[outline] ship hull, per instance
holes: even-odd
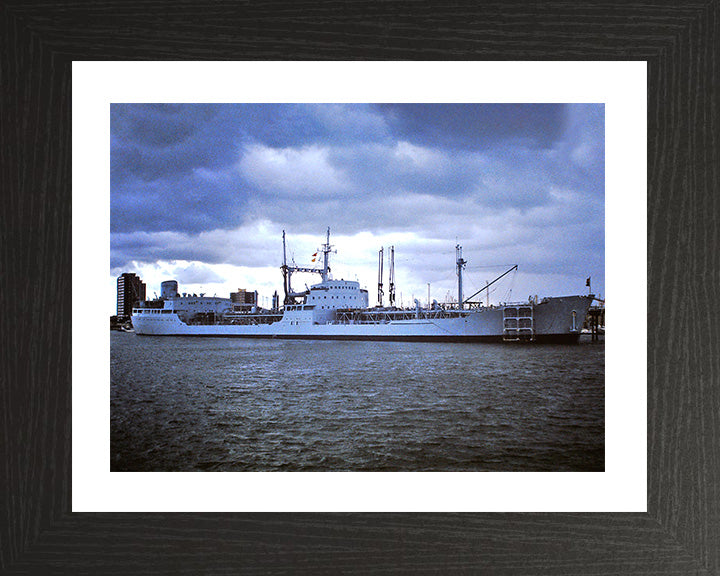
[[[344,334],[301,334],[297,335],[279,334],[272,335],[237,333],[216,333],[208,334],[186,333],[167,333],[159,334],[137,333],[141,336],[169,336],[213,338],[277,339],[282,340],[314,340],[337,341],[370,341],[393,342],[437,342],[460,343],[509,343],[502,335],[492,336],[429,336],[397,335],[393,336]],[[533,339],[512,341],[521,344],[531,343],[536,344],[578,344],[581,335],[577,333],[562,334],[535,335]]]
[[[508,337],[507,311],[502,307],[484,308],[467,312],[455,317],[432,317],[432,311],[420,311],[417,318],[390,321],[381,323],[347,323],[329,322],[322,324],[307,322],[291,322],[285,318],[272,324],[238,325],[217,324],[209,325],[188,325],[181,321],[176,314],[146,314],[133,317],[133,326],[137,335],[204,337],[262,338],[277,339],[330,340],[452,342],[486,342],[531,341],[537,343],[578,343],[581,326],[592,300],[590,296],[569,296],[546,299],[532,306],[532,328],[520,338]],[[529,307],[528,303],[517,306]]]

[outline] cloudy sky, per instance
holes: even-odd
[[[371,305],[376,300],[378,249],[394,245],[398,304],[410,305],[414,297],[426,302],[429,282],[431,298],[443,302],[456,295],[455,244],[461,244],[468,263],[464,279],[466,297],[516,263],[520,269],[493,287],[491,302],[526,299],[530,294],[544,296],[586,293],[585,280],[591,275],[593,292],[604,295],[604,105],[373,104],[313,105],[275,104],[177,105],[112,104],[111,109],[111,256],[109,314],[115,314],[115,279],[121,272],[136,272],[145,280],[150,298],[164,279],[177,279],[181,291],[224,296],[239,288],[258,290],[264,305],[276,289],[281,293],[282,231],[287,230],[288,254],[299,266],[311,266],[311,259],[331,227],[332,277],[357,280],[370,291]],[[295,274],[292,281],[296,290],[319,281],[320,276]]]

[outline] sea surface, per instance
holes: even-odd
[[[133,333],[111,333],[111,471],[603,471],[605,427],[604,343],[585,341],[575,346],[550,345],[339,342],[138,336]]]

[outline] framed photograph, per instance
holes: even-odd
[[[87,362],[74,379],[74,458],[76,511],[339,511],[570,511],[645,510],[645,436],[642,421],[621,416],[644,411],[644,337],[621,321],[609,346],[608,369],[636,373],[619,406],[616,384],[605,389],[605,339],[582,331],[591,307],[602,314],[605,289],[605,183],[607,171],[608,291],[613,294],[621,277],[644,287],[645,232],[617,233],[646,220],[644,193],[627,195],[627,189],[645,190],[645,63],[187,63],[86,63],[74,63],[74,153],[99,171],[84,170],[74,178],[75,262],[110,260],[110,274],[84,274],[83,285],[109,293],[104,314],[89,315],[76,306],[74,346],[105,362]],[[107,318],[116,307],[128,325],[107,335]],[[299,90],[264,78],[304,78]],[[209,487],[197,490],[197,474],[147,474],[151,472],[201,472]],[[111,372],[110,392],[88,384]],[[110,157],[110,189],[98,189]],[[427,75],[440,79],[441,90],[426,88]],[[250,277],[250,289],[232,287]],[[508,263],[523,259],[527,272]],[[492,275],[483,287],[476,274]],[[110,213],[109,221],[89,216]]]
[[[704,247],[713,244],[714,137],[717,121],[711,37],[717,33],[717,5],[635,6],[605,14],[606,6],[580,10],[489,7],[473,25],[459,8],[445,8],[453,41],[428,24],[443,20],[435,10],[426,25],[417,10],[369,9],[368,30],[349,24],[364,8],[317,8],[329,27],[296,29],[293,13],[271,14],[268,8],[180,8],[185,34],[181,40],[171,29],[147,36],[147,25],[165,18],[152,7],[141,18],[106,8],[93,11],[66,5],[37,9],[16,4],[3,11],[4,76],[18,79],[2,93],[4,185],[11,191],[7,225],[7,294],[31,295],[35,302],[26,313],[8,313],[16,344],[5,347],[3,509],[0,566],[9,573],[174,573],[179,569],[207,572],[357,571],[618,574],[649,570],[656,574],[713,573],[718,570],[715,482],[718,473],[712,323],[696,310],[712,308],[707,283],[715,264]],[[378,109],[407,124],[409,105],[429,124],[447,110],[509,121],[495,106],[548,106],[546,122],[559,113],[601,118],[604,132],[601,206],[607,243],[601,271],[582,272],[578,293],[600,278],[612,298],[603,393],[603,442],[578,457],[555,455],[552,466],[451,467],[436,454],[411,466],[340,465],[279,471],[270,458],[243,471],[222,466],[222,456],[182,450],[175,466],[147,438],[173,442],[170,411],[140,433],[121,395],[114,417],[108,376],[119,364],[110,354],[110,338],[139,335],[108,331],[108,294],[117,299],[116,282],[135,257],[138,238],[152,237],[141,212],[130,213],[112,241],[111,149],[122,152],[129,139],[171,137],[159,120],[162,106],[190,105],[184,111],[217,112],[230,124],[235,112],[228,105],[254,107],[256,122],[277,113],[291,116],[307,129],[314,113],[367,122]],[[457,284],[445,301],[417,279],[404,274],[411,293],[392,309],[382,303],[390,295],[372,281],[330,275],[333,236],[321,229],[319,241],[296,244],[319,262],[320,284],[285,286],[282,322],[300,322],[318,306],[333,310],[322,330],[380,324],[379,315],[415,331],[420,321],[459,320],[502,307],[501,341],[528,329],[531,339],[542,336],[541,300],[524,294],[512,317],[506,300],[472,302]],[[240,307],[221,321],[204,310],[192,316],[182,307],[218,270],[193,268],[192,252],[213,249],[198,241],[191,247],[179,231],[172,242],[141,244],[144,251],[164,252],[151,262],[183,262],[166,272],[183,275],[193,294],[154,279],[159,304],[138,305],[138,311],[196,329],[233,329],[250,317],[279,313],[271,292],[258,291],[248,311],[237,291],[218,297]],[[300,137],[283,158],[247,124],[242,182],[268,188],[283,178],[310,178],[318,188],[333,175],[330,163],[293,152],[313,153],[312,143]],[[443,173],[441,145],[424,145],[407,136],[387,143],[397,162],[376,171],[377,182],[388,189],[401,161],[436,161],[436,176]],[[194,210],[167,186],[154,196],[173,217],[208,217],[209,211]],[[355,288],[368,310],[313,300],[329,285],[340,299]],[[471,250],[458,240],[450,245],[450,274],[461,280]],[[388,25],[415,29],[429,41],[376,40]],[[519,19],[514,33],[497,44],[481,40],[509,16]],[[592,163],[593,142],[576,142],[568,161]],[[397,238],[377,236],[381,267]],[[337,41],[354,29],[358,46],[336,53]],[[351,253],[358,240],[338,230],[338,242]],[[379,150],[365,143],[363,158],[379,166]],[[314,268],[283,256],[283,270]],[[144,356],[145,369],[157,369],[157,349]],[[198,176],[207,180],[223,177],[217,164]],[[416,184],[437,201],[428,175]],[[349,171],[358,157],[346,147],[343,167]],[[596,185],[589,163],[580,190]],[[240,24],[244,35],[210,34]],[[156,63],[170,46],[177,61]],[[348,227],[353,213],[370,211],[366,204],[343,215]],[[557,198],[567,203],[571,190],[555,188]],[[272,29],[247,25],[266,18],[273,22]],[[146,205],[149,220],[158,219],[157,206]],[[248,60],[244,62],[191,62],[198,59]],[[581,321],[567,328],[580,339]],[[588,217],[586,228],[596,233],[596,221]],[[411,206],[414,198],[402,195],[401,206]],[[138,320],[130,329],[152,331]],[[186,449],[190,436],[175,435]],[[530,42],[542,28],[544,42]],[[240,236],[255,247],[247,229]],[[243,209],[270,210],[256,203]],[[119,267],[107,272],[113,255]],[[364,128],[354,127],[354,143]]]
[[[192,471],[237,472],[604,472],[605,468],[605,107],[612,102],[517,103],[532,92],[504,83],[512,103],[485,103],[482,86],[458,83],[459,78],[496,76],[495,71],[479,63],[456,64],[442,95],[423,88],[425,74],[443,75],[444,63],[426,64],[421,77],[402,63],[286,64],[272,64],[250,83],[266,86],[268,97],[290,101],[244,103],[244,82],[227,91],[205,79],[203,95],[182,90],[186,103],[110,103],[110,138],[74,131],[79,142],[110,142],[110,263],[107,316],[111,317],[110,467],[112,472]],[[609,122],[609,140],[636,141],[622,156],[628,159],[624,170],[612,159],[608,168],[645,189],[645,63],[618,64],[582,67],[595,82],[597,100],[606,98],[607,86],[622,75],[624,99],[641,123]],[[324,78],[345,76],[343,98],[359,97],[358,84],[372,87],[379,101],[391,78],[372,83],[387,72],[404,78],[407,94],[441,102],[296,103],[293,91],[261,80],[302,73],[321,98],[329,93]],[[76,65],[73,85],[82,94],[83,77],[112,91],[133,83],[110,63]],[[505,76],[551,75],[560,95],[570,66],[507,64]],[[644,258],[645,236],[640,229],[635,237],[611,238],[611,259]],[[623,203],[625,217],[645,221],[645,194],[636,194],[634,204]],[[251,78],[257,66],[228,63],[220,77]],[[148,78],[133,100],[177,97],[156,92]],[[76,187],[74,206],[85,207],[98,188]],[[76,126],[90,106],[77,102]],[[153,75],[169,83],[161,63]],[[218,96],[242,102],[208,104]],[[643,268],[632,279],[644,286]],[[86,158],[99,144],[77,154]],[[76,252],[79,261],[96,259]],[[445,103],[451,97],[472,102]],[[105,117],[89,125],[107,125]]]

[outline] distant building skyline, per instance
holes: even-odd
[[[124,317],[131,316],[133,306],[137,303],[146,299],[146,285],[137,274],[125,272],[121,274],[117,279],[117,303],[116,312],[118,317]]]

